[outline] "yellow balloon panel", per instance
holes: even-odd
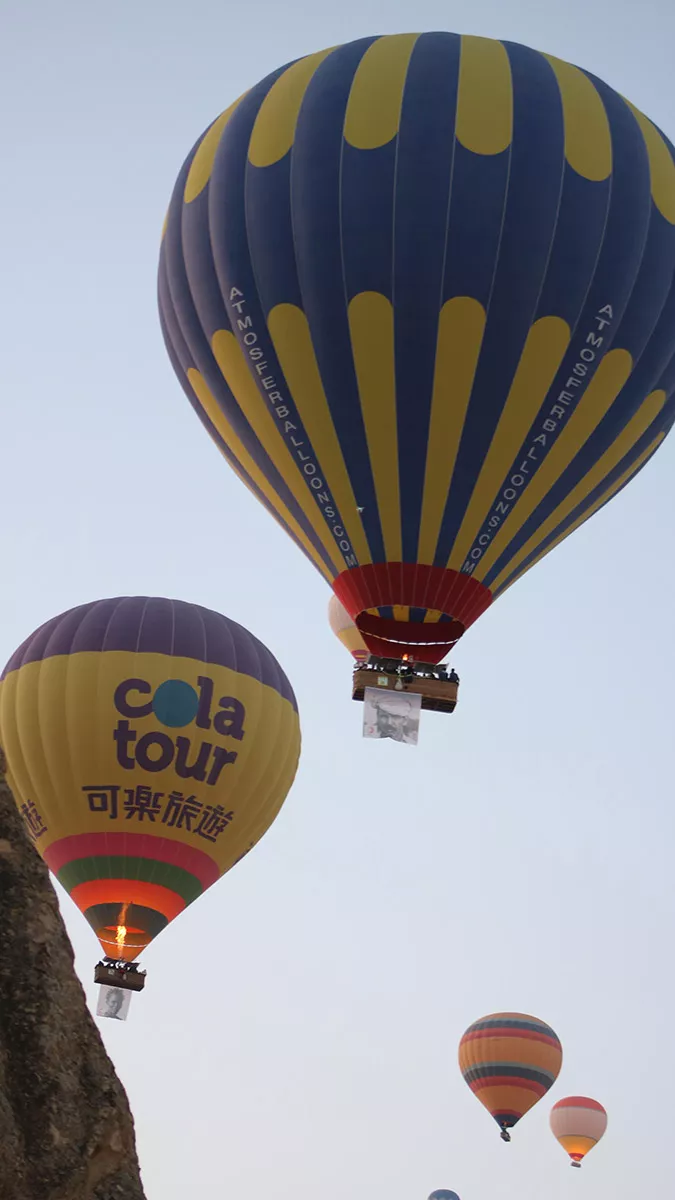
[[[105,821],[123,822],[130,831],[162,825],[162,837],[182,842],[190,833],[167,813],[168,797],[195,792],[194,804],[227,809],[229,837],[202,838],[202,845],[224,873],[246,847],[263,811],[277,813],[277,797],[286,793],[297,764],[299,745],[297,714],[279,694],[252,679],[221,667],[208,667],[188,659],[170,659],[172,677],[168,680],[165,656],[117,653],[57,657],[28,665],[6,677],[0,693],[0,727],[14,785],[22,801],[33,800],[47,827],[40,844],[42,854],[61,838],[100,831]],[[187,706],[180,724],[164,724],[150,707],[158,693],[168,706],[172,694]],[[256,736],[262,726],[271,754],[260,755]],[[154,798],[145,804],[134,797],[137,788],[145,786]],[[189,717],[191,703],[197,708]]]

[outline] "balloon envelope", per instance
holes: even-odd
[[[430,1194],[428,1200],[460,1200],[460,1199],[456,1192],[444,1189],[438,1189]]]
[[[651,457],[673,423],[675,372],[675,168],[671,143],[629,102],[588,72],[522,45],[442,32],[365,38],[311,55],[272,72],[223,112],[197,141],[178,176],[162,240],[158,286],[161,323],[168,353],[190,401],[230,465],[329,582],[374,653],[440,662],[467,628],[522,574],[613,497]]]
[[[369,656],[369,652],[363,639],[357,627],[337,597],[333,595],[329,601],[328,610],[329,623],[332,631],[357,662],[366,660]]]
[[[300,741],[297,707],[289,681],[270,651],[243,627],[210,610],[178,601],[129,596],[82,605],[47,622],[22,644],[7,664],[0,685],[0,740],[7,758],[8,779],[27,828],[40,854],[85,916],[109,956],[131,960],[181,911],[235,864],[259,840],[276,816],[295,777]]]
[[[562,1046],[553,1029],[542,1021],[526,1014],[500,1013],[482,1018],[471,1025],[460,1040],[459,1063],[463,1078],[503,1131],[510,1129],[545,1095],[557,1078],[562,1064]]]
[[[550,1127],[557,1140],[570,1156],[573,1165],[580,1165],[582,1160],[604,1135],[608,1124],[606,1111],[600,1103],[587,1097],[564,1097],[553,1106],[550,1116]]]

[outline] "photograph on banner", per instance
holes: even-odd
[[[101,985],[96,1013],[97,1016],[126,1021],[131,1001],[131,992],[114,986]]]
[[[389,739],[417,746],[422,698],[420,694],[379,690],[378,688],[366,687],[364,695],[363,737],[373,739]]]

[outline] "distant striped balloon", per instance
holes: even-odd
[[[161,327],[172,365],[189,400],[229,465],[327,580],[375,654],[439,662],[495,599],[628,484],[659,447],[675,420],[675,151],[665,136],[627,100],[586,70],[516,43],[442,32],[367,37],[309,55],[274,71],[231,104],[198,139],[178,175],[161,243],[158,286]],[[259,549],[261,579],[268,571],[263,547]],[[583,620],[576,613],[566,636]]]
[[[509,1131],[546,1093],[557,1079],[562,1063],[562,1046],[553,1029],[542,1021],[526,1014],[498,1013],[483,1018],[473,1023],[462,1037],[459,1048],[459,1064],[464,1080],[499,1125],[503,1140],[510,1141]]]
[[[247,630],[219,613],[191,604],[161,598],[124,597],[84,604],[46,622],[19,647],[6,666],[0,684],[0,742],[6,755],[9,784],[35,847],[91,925],[106,955],[132,961],[166,926],[253,847],[275,819],[296,774],[300,747],[299,715],[291,685],[272,653]]]
[[[600,1103],[587,1097],[574,1096],[561,1099],[554,1105],[550,1115],[550,1127],[557,1140],[570,1156],[572,1166],[580,1167],[583,1159],[604,1135],[608,1123],[606,1110]]]
[[[332,631],[357,662],[366,660],[369,656],[369,652],[363,639],[357,627],[337,597],[333,595],[330,600],[328,607],[328,613],[329,623]]]

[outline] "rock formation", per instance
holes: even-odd
[[[73,952],[63,924],[49,873],[26,833],[9,789],[0,773],[0,1200],[142,1200],[143,1194],[135,1146],[133,1121],[124,1089],[118,1079],[85,1002],[83,989],[75,974]]]

